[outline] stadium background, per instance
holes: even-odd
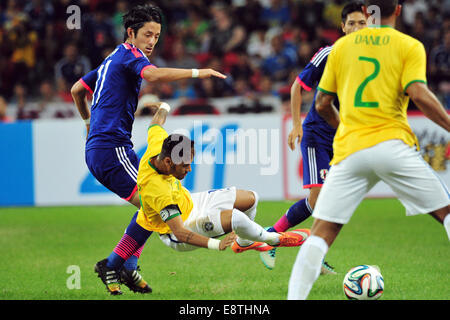
[[[168,250],[155,235],[145,247],[139,263],[145,279],[149,280],[154,292],[150,295],[134,295],[127,291],[120,297],[110,297],[93,271],[94,262],[107,256],[121,236],[135,208],[100,186],[89,173],[84,161],[85,127],[78,114],[68,91],[72,83],[101,60],[123,38],[119,16],[135,1],[0,0],[0,169],[0,245],[2,257],[0,264],[0,300],[56,300],[139,299],[170,300],[170,308],[164,308],[167,314],[178,312],[177,303],[185,305],[184,300],[285,300],[289,278],[298,250],[278,250],[276,269],[269,271],[262,265],[256,252],[237,255],[230,251],[197,250],[188,254]],[[187,68],[212,66],[228,74],[228,82],[199,80],[152,86],[142,83],[140,111],[132,134],[136,152],[142,153],[151,111],[144,108],[145,102],[160,99],[170,103],[173,111],[167,122],[167,130],[183,129],[204,141],[196,150],[202,150],[203,164],[197,165],[183,183],[194,191],[230,185],[257,190],[263,199],[258,206],[257,222],[264,226],[272,225],[294,202],[283,200],[304,196],[300,174],[300,153],[287,151],[286,136],[292,124],[288,112],[289,86],[317,49],[334,41],[340,34],[338,26],[343,1],[285,0],[222,1],[225,13],[221,13],[217,2],[193,0],[154,1],[164,10],[163,36],[151,59],[155,65]],[[347,270],[361,263],[380,265],[386,284],[383,300],[426,300],[426,306],[414,301],[402,313],[429,308],[431,299],[449,301],[450,293],[447,278],[449,261],[448,240],[442,226],[426,215],[405,219],[403,206],[395,199],[366,199],[361,205],[327,255],[327,261],[336,268],[339,276],[320,276],[310,297],[314,300],[343,300],[342,280]],[[428,55],[430,84],[448,110],[450,31],[449,1],[404,1],[404,10],[398,28],[425,42]],[[436,127],[411,105],[410,123],[420,140],[424,157],[446,182],[450,184],[449,155],[449,134]],[[67,29],[67,22],[71,14],[66,11],[72,5],[79,6],[81,14],[80,29]],[[222,48],[232,29],[245,36],[235,47]],[[250,141],[242,152],[234,134],[235,129],[247,130]],[[378,185],[372,197],[391,197],[390,190]],[[284,301],[276,311],[269,303],[271,314],[284,316],[289,304]],[[229,164],[243,153],[248,157],[244,164]],[[211,153],[210,146],[224,150],[218,159]],[[313,96],[306,94],[303,110],[307,110]],[[308,219],[299,227],[310,228],[313,219]],[[50,311],[42,301],[31,307],[44,306],[46,315]],[[200,115],[174,115],[178,113],[205,113]],[[258,152],[248,153],[256,144]],[[161,309],[161,300],[154,307]],[[275,55],[273,45],[280,49]]]
[[[226,81],[212,79],[184,81],[152,85],[143,82],[133,137],[136,152],[141,153],[145,150],[146,127],[153,110],[146,107],[146,103],[157,100],[168,101],[174,111],[166,124],[169,131],[183,128],[195,138],[202,138],[203,160],[184,183],[192,192],[232,185],[258,190],[263,199],[276,200],[296,198],[307,195],[302,188],[300,153],[287,151],[286,136],[290,129],[289,90],[294,79],[319,48],[334,43],[340,36],[340,12],[346,1],[279,0],[227,1],[178,0],[174,1],[153,1],[164,11],[163,34],[150,60],[159,67],[204,68],[210,67],[229,75]],[[2,152],[0,164],[4,171],[0,184],[0,206],[35,205],[118,204],[125,203],[97,183],[89,173],[84,161],[85,128],[71,99],[70,88],[80,77],[99,64],[123,39],[121,16],[129,6],[146,1],[31,0],[27,1],[1,0],[0,5],[0,145]],[[398,28],[423,42],[427,50],[429,84],[446,108],[450,109],[450,0],[425,1],[403,0],[403,15],[398,21]],[[448,184],[450,180],[448,161],[450,157],[449,134],[431,123],[411,104],[410,122],[421,143],[424,157]],[[226,136],[226,130],[256,130],[256,136],[242,147],[236,140],[236,135]],[[74,4],[80,8],[80,28],[68,29],[71,13],[66,10]],[[392,191],[380,184],[370,195],[374,197],[392,197]],[[247,152],[244,163],[232,162],[239,150]],[[305,94],[303,110],[307,111],[313,96]],[[252,144],[257,144],[256,156],[250,153]]]

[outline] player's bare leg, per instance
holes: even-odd
[[[442,208],[430,213],[430,215],[436,219],[436,220],[442,224],[443,224],[448,236],[448,237],[450,241],[450,206],[445,206],[447,207]]]
[[[139,209],[140,209],[140,202],[139,195],[138,191],[136,191],[128,202],[132,204]]]
[[[450,206],[446,206],[446,207],[430,212],[430,215],[435,218],[438,222],[443,223],[445,219],[450,212]]]
[[[328,246],[329,246],[333,243],[341,229],[342,229],[343,225],[319,219],[315,219],[315,220],[312,226],[311,232],[311,236],[316,236],[321,238],[324,239]]]
[[[311,208],[314,209],[317,199],[321,190],[321,187],[311,187],[310,190],[308,198],[308,202]]]
[[[225,210],[221,212],[221,221],[222,227],[225,233],[229,233],[233,231],[232,228],[232,210]]]
[[[252,191],[236,189],[236,199],[233,207],[245,213],[251,209],[254,209],[255,213],[252,218],[249,214],[248,217],[253,221],[256,214],[257,198],[258,198],[257,194]],[[225,210],[221,212],[221,220],[222,226],[225,232],[228,233],[232,231],[232,216],[233,210]]]
[[[258,200],[257,197],[258,197],[256,193],[252,191],[246,190],[238,190],[240,189],[236,190],[236,199],[234,204],[234,208],[239,209],[239,210],[244,212],[248,210],[249,210],[256,205]],[[255,211],[256,211],[256,207],[255,207]]]

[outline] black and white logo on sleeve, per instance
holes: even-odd
[[[160,213],[161,219],[165,222],[179,215],[181,215],[181,213],[179,209],[176,205],[170,205],[172,206],[168,206],[161,210]]]

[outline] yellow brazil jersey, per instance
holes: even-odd
[[[421,82],[426,83],[426,55],[424,47],[421,42],[388,26],[366,28],[346,36],[338,40],[331,51],[318,89],[326,93],[337,94],[340,104],[340,124],[336,133],[333,145],[334,157],[330,164],[337,164],[351,154],[362,149],[368,148],[386,140],[399,139],[411,146],[418,146],[418,142],[407,121],[407,109],[409,98],[406,94],[406,90],[413,82]]]
[[[161,234],[170,233],[171,231],[169,227],[163,220],[160,214],[163,209],[170,205],[177,205],[180,210],[183,221],[187,219],[193,208],[193,202],[188,190],[182,186],[180,181],[171,175],[167,175],[159,174],[150,162],[150,159],[158,155],[161,151],[164,139],[168,137],[167,133],[160,125],[151,125],[148,131],[147,149],[140,162],[139,166],[137,182],[141,205],[136,222],[145,229],[151,231],[155,231]]]

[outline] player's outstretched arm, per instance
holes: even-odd
[[[159,106],[158,107],[159,109],[158,110],[153,117],[151,123],[151,125],[160,125],[160,126],[164,125],[165,122],[168,114],[170,110],[170,106],[166,103],[164,102],[160,102],[162,103],[154,103]]]
[[[302,138],[303,133],[302,128],[301,112],[302,98],[302,88],[300,84],[295,80],[291,88],[290,94],[291,100],[290,98],[291,111],[293,122],[293,127],[288,137],[288,144],[291,150],[294,151],[296,147],[296,145],[300,143]]]
[[[446,130],[450,132],[450,117],[445,110],[441,103],[433,93],[427,86],[425,83],[415,82],[408,87],[406,91],[407,93],[419,109],[431,120]]]
[[[212,69],[190,69],[168,68],[146,68],[143,73],[143,78],[150,82],[168,82],[186,79],[193,78],[198,78],[202,79],[204,78],[215,77],[225,79],[226,75]]]
[[[78,81],[72,86],[71,90],[71,94],[73,98],[75,104],[81,117],[85,122],[87,128],[87,132],[89,133],[90,125],[89,121],[90,117],[90,112],[86,97],[87,91],[80,81]]]
[[[206,237],[197,233],[191,231],[185,228],[181,216],[177,216],[167,221],[166,222],[177,239],[182,242],[201,247],[211,249],[219,250],[221,251],[232,245],[236,237],[235,233],[228,234],[224,239],[220,240]]]
[[[323,92],[324,91],[318,91],[316,99],[316,109],[318,113],[323,119],[327,121],[328,124],[334,128],[338,127],[340,121],[339,116],[339,112],[333,104],[333,102],[336,97],[335,95],[331,95]]]

